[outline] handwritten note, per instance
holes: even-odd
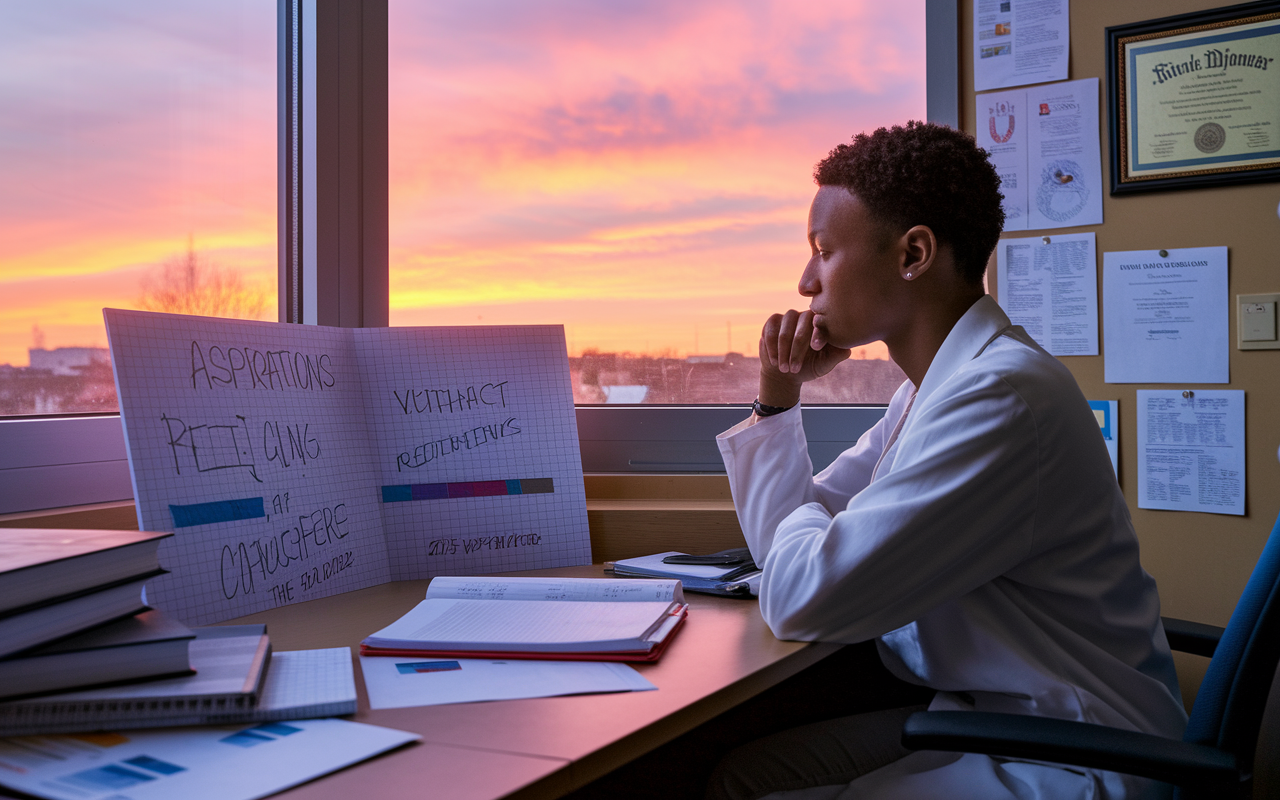
[[[141,528],[177,532],[161,551],[162,564],[171,572],[148,586],[148,601],[194,625],[396,580],[590,563],[585,498],[563,330],[560,326],[350,329],[199,318],[109,309],[105,312]]]

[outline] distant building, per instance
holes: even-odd
[[[110,362],[108,349],[87,347],[62,347],[53,349],[29,349],[30,369],[44,371],[56,376],[77,376],[82,374],[86,368],[94,366],[108,366]]]

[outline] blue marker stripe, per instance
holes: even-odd
[[[263,497],[257,497],[184,505],[169,505],[175,528],[181,528],[200,525],[266,517]]]
[[[382,493],[382,501],[385,503],[401,501],[408,501],[413,499],[412,494],[412,488],[409,484],[399,486],[385,486],[381,487]]]

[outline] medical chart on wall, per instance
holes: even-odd
[[[590,560],[584,489],[562,326],[359,329],[230,320],[107,309],[106,321],[141,529],[175,531],[159,552],[166,574],[148,585],[148,602],[194,626],[399,579],[583,564]]]
[[[1229,343],[1228,250],[1225,246],[1168,250],[1109,252],[1103,254],[1103,300],[1105,381],[1110,383],[1229,383]]]
[[[1140,508],[1241,515],[1245,514],[1245,451],[1244,394],[1242,390],[1197,390],[1137,391],[1139,441],[1138,464],[1138,504]]]
[[[1098,110],[1099,84],[1097,77],[1030,88],[979,95],[976,99],[977,140],[1000,176],[1006,231],[1049,229],[1102,223],[1101,153]]]
[[[999,303],[1012,322],[1023,327],[1041,347],[1055,356],[1098,355],[1098,315],[1095,233],[1090,233],[1000,240],[997,246],[997,286]]]
[[[1069,41],[1069,0],[973,0],[973,54],[975,91],[1064,80],[1068,77]]]

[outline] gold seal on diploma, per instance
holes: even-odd
[[[1194,135],[1194,143],[1197,149],[1204,153],[1214,153],[1222,148],[1226,139],[1226,133],[1223,127],[1217,123],[1207,122],[1200,126]]]

